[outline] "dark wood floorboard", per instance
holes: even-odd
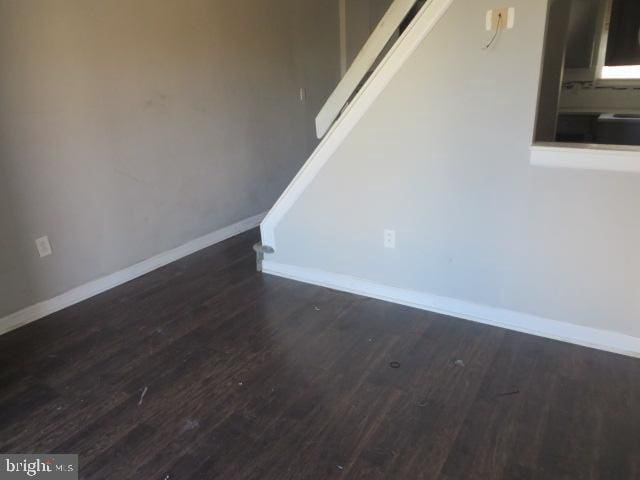
[[[252,248],[258,234],[254,230],[207,249],[35,323],[0,337],[0,452],[79,453],[81,461],[80,479],[261,479],[640,479],[640,361],[633,359],[495,328],[256,273]]]

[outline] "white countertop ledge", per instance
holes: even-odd
[[[636,173],[640,173],[640,147],[634,146],[603,145],[597,144],[550,143],[536,143],[531,146],[530,157],[530,165],[541,167],[590,170]]]

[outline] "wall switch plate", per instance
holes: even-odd
[[[384,229],[384,246],[385,248],[394,249],[396,248],[396,234],[395,230],[386,229],[385,231]]]
[[[41,258],[48,256],[52,254],[52,249],[48,238],[49,237],[46,236],[36,239],[35,243]]]
[[[502,8],[489,10],[486,16],[486,31],[496,31],[499,24],[501,29],[513,29],[515,22],[515,7],[506,7]]]
[[[299,98],[301,102],[305,102],[307,98],[307,93],[305,88],[300,88],[299,91]]]

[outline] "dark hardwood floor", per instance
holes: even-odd
[[[429,313],[256,273],[252,244],[258,239],[255,230],[224,242],[52,316],[0,337],[0,453],[79,453],[81,465],[80,478],[89,479],[442,479],[640,479],[640,361]]]

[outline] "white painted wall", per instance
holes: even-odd
[[[422,44],[275,229],[277,250],[270,261],[362,278],[372,282],[514,311],[554,320],[640,337],[640,175],[624,173],[547,169],[529,165],[529,154],[535,117],[547,2],[539,0],[511,0],[517,11],[515,29],[503,33],[490,51],[482,48],[490,38],[484,29],[485,11],[496,6],[491,0],[455,0],[449,12]],[[397,230],[397,250],[383,249],[383,229]]]

